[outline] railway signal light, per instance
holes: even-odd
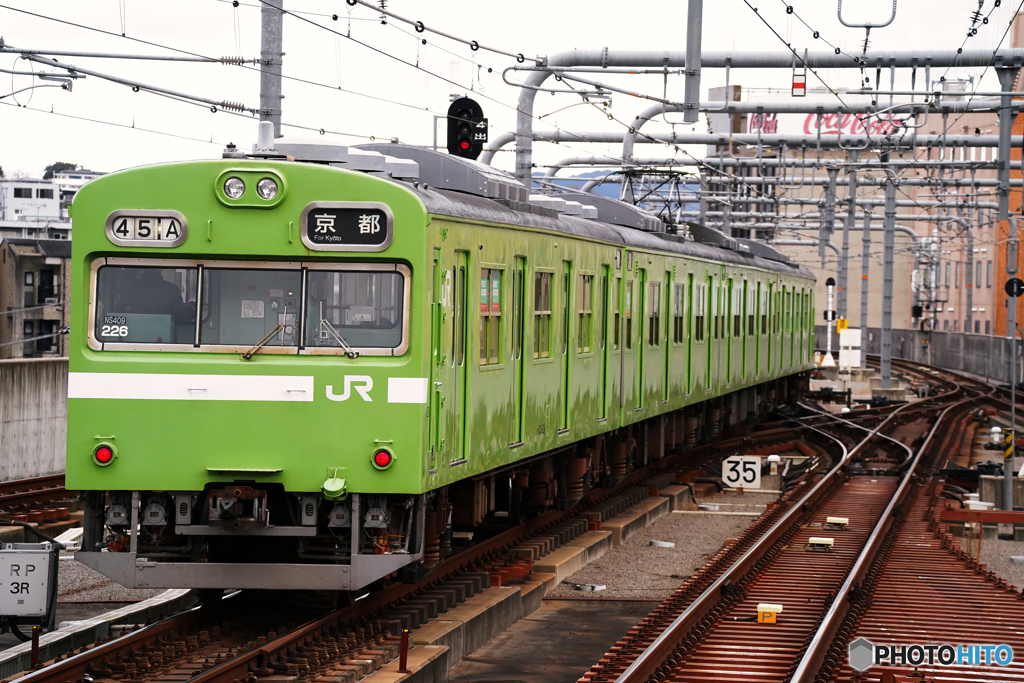
[[[484,144],[488,141],[487,132],[488,121],[483,114],[482,109],[478,103],[470,98],[463,97],[455,100],[449,107],[447,122],[447,150],[452,155],[475,160],[482,153]]]

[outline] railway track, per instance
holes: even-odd
[[[57,474],[40,477],[0,482],[0,511],[8,512],[18,521],[41,522],[67,517],[67,508],[60,512],[47,505],[59,501],[65,501],[75,497],[75,493],[65,490],[65,474]],[[18,519],[17,515],[25,515],[26,519]]]
[[[175,681],[188,680],[192,683],[226,683],[281,674],[312,680],[330,670],[365,673],[398,656],[400,639],[381,625],[377,617],[392,607],[414,603],[428,594],[449,590],[463,576],[484,574],[485,587],[493,574],[528,575],[530,564],[507,554],[508,549],[578,517],[579,513],[608,501],[639,482],[661,472],[697,469],[739,449],[793,443],[795,431],[792,427],[768,428],[749,426],[734,436],[690,449],[683,454],[669,455],[631,473],[615,487],[591,491],[577,506],[567,511],[551,511],[462,551],[445,560],[429,576],[414,584],[394,584],[349,605],[323,612],[312,619],[266,620],[267,606],[254,608],[249,597],[243,594],[176,615],[134,631],[83,647],[20,679],[18,683],[76,683],[83,680],[118,679]],[[750,531],[739,543],[719,555],[723,564],[759,535]],[[756,528],[760,529],[790,506],[802,483]],[[809,448],[812,456],[830,457],[825,448]],[[285,604],[276,610],[284,615],[295,607]]]
[[[846,659],[846,647],[860,612],[852,612],[878,572],[877,560],[888,550],[899,546],[897,521],[907,517],[926,477],[923,461],[960,440],[973,402],[993,399],[993,389],[976,381],[950,374],[938,378],[932,370],[909,364],[900,367],[944,388],[938,396],[863,416],[818,414],[805,421],[805,429],[834,440],[845,451],[841,460],[813,486],[801,489],[797,501],[765,532],[696,596],[687,584],[618,642],[580,681],[631,683],[650,681],[828,681]],[[783,604],[777,623],[757,623],[760,604]],[[825,531],[822,526],[829,517],[846,517],[850,522],[842,531]],[[809,552],[810,537],[831,537],[831,550]],[[1003,600],[1019,598],[1010,588],[997,586]],[[889,629],[897,628],[902,614],[889,613]],[[912,582],[900,586],[905,599],[915,589]],[[845,680],[879,680],[852,676]]]

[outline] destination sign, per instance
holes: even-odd
[[[305,208],[302,220],[302,240],[309,249],[321,251],[383,251],[392,242],[393,222],[392,214],[386,205],[378,203],[315,202]]]

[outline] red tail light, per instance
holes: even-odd
[[[109,446],[101,445],[94,450],[94,457],[98,464],[105,465],[109,464],[114,459],[114,452]]]
[[[373,458],[373,465],[379,469],[385,469],[391,466],[394,460],[393,454],[387,450],[381,449],[374,453]]]

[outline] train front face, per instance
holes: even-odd
[[[86,185],[73,202],[73,316],[68,397],[67,487],[86,493],[85,537],[79,559],[122,584],[135,587],[358,589],[421,560],[427,379],[422,288],[427,214],[417,197],[394,182],[320,165],[241,159],[152,166],[111,174]]]

